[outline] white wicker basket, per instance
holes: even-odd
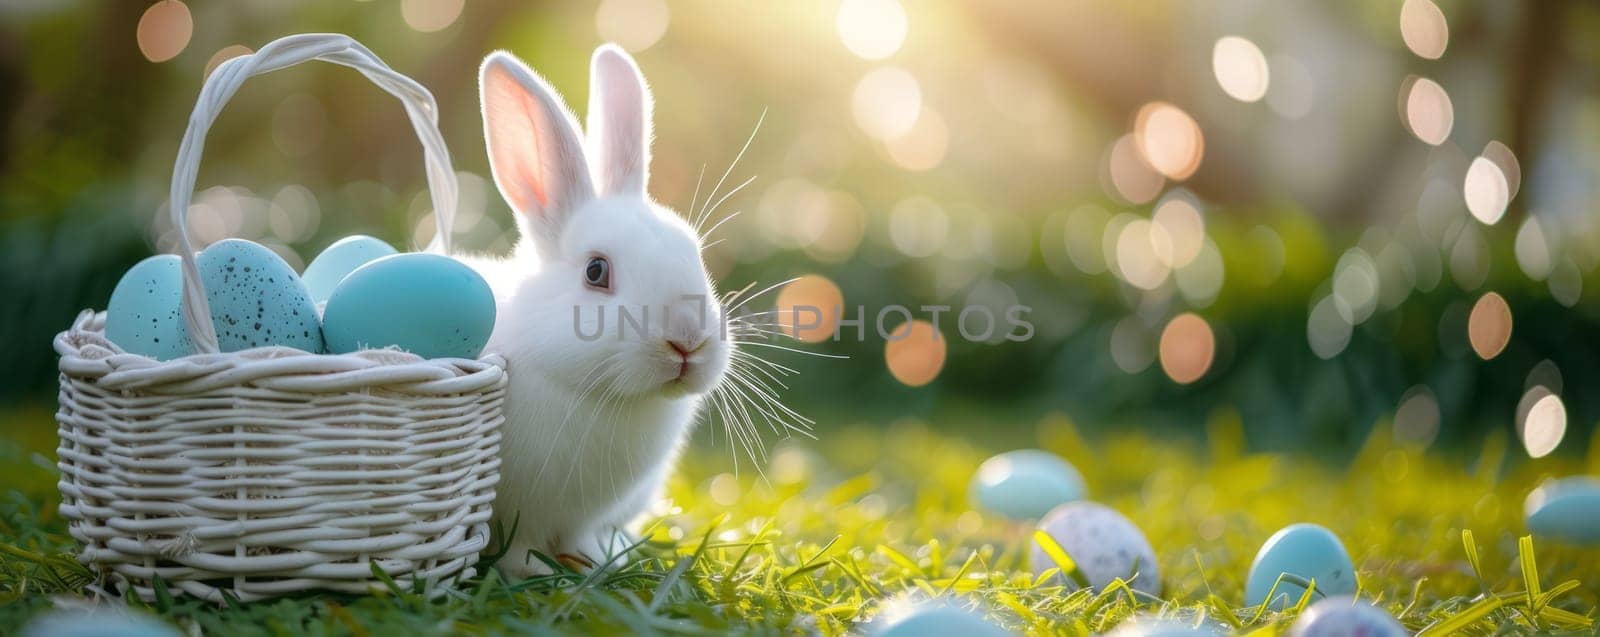
[[[183,262],[184,312],[198,354],[163,362],[124,352],[104,337],[104,314],[86,311],[54,341],[60,360],[59,428],[60,510],[82,547],[81,559],[148,599],[157,575],[177,592],[222,602],[224,590],[245,601],[310,589],[364,592],[383,586],[374,575],[374,564],[404,587],[473,575],[472,566],[485,545],[499,466],[498,454],[506,376],[502,358],[425,360],[396,350],[325,356],[277,346],[220,354],[185,223],[206,130],[245,78],[313,59],[352,67],[401,100],[423,147],[439,234],[432,249],[447,251],[457,192],[431,94],[344,35],[312,34],[286,37],[219,66],[203,87],[177,158],[170,204]]]

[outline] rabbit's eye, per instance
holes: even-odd
[[[585,281],[588,286],[604,290],[611,289],[611,270],[608,260],[602,256],[591,257],[585,268]]]

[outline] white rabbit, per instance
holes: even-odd
[[[501,260],[461,257],[489,280],[497,295],[498,320],[487,349],[505,356],[510,374],[496,515],[504,530],[519,522],[500,569],[518,578],[545,570],[529,550],[596,563],[613,553],[616,530],[647,509],[674,465],[704,399],[727,372],[732,344],[723,337],[723,314],[700,256],[700,237],[676,212],[652,201],[647,194],[652,98],[637,65],[620,48],[605,44],[593,55],[586,144],[576,121],[557,93],[522,61],[503,51],[487,56],[479,73],[486,142],[495,183],[513,210],[523,238],[513,256]],[[635,321],[647,316],[644,326],[618,320],[620,307]]]

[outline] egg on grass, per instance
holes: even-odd
[[[127,271],[116,286],[108,303],[105,326],[106,337],[124,351],[164,361],[194,353],[181,307],[182,289],[181,259],[175,255],[157,255],[142,260]]]
[[[1322,526],[1306,523],[1300,523],[1283,528],[1270,537],[1259,550],[1249,571],[1246,584],[1246,605],[1257,606],[1268,601],[1269,591],[1271,609],[1280,610],[1293,606],[1306,591],[1301,581],[1313,581],[1320,598],[1354,594],[1357,587],[1356,575],[1351,557],[1337,536]]]
[[[359,267],[345,278],[331,294],[323,313],[323,327],[330,353],[348,353],[361,350],[394,347],[427,358],[477,358],[489,339],[495,323],[496,309],[494,295],[485,280],[467,265],[448,257],[426,253],[405,253],[379,258]]]
[[[315,304],[325,303],[333,291],[346,276],[361,266],[376,259],[396,254],[397,250],[387,243],[368,235],[352,235],[336,241],[321,252],[304,270],[302,277]]]
[[[1370,604],[1356,599],[1352,596],[1341,595],[1320,600],[1312,604],[1296,619],[1289,632],[1290,637],[1405,637],[1410,634],[1397,620],[1386,612]]]
[[[1023,449],[1000,454],[985,460],[974,475],[969,491],[971,500],[981,508],[1015,520],[1037,520],[1059,504],[1084,499],[1087,491],[1081,474],[1069,463],[1053,453],[1036,449]]]
[[[1063,504],[1050,511],[1039,523],[1031,546],[1030,563],[1035,575],[1042,574],[1052,568],[1062,568],[1061,583],[1075,590],[1081,582],[1093,588],[1102,588],[1121,577],[1135,590],[1158,596],[1161,590],[1160,569],[1153,549],[1139,528],[1127,518],[1112,508],[1090,501],[1078,501]]]
[[[1111,631],[1106,633],[1106,637],[1218,637],[1224,633],[1210,624],[1196,625],[1195,621],[1182,621],[1170,618],[1162,618],[1151,615],[1141,615],[1123,622]]]
[[[1588,476],[1575,476],[1548,480],[1529,493],[1525,501],[1526,528],[1536,536],[1584,545],[1600,544],[1600,477]]]
[[[89,608],[85,609],[59,610],[41,615],[24,624],[20,633],[21,637],[179,637],[183,634],[172,626],[148,614],[127,610],[103,608]]]
[[[900,602],[887,610],[874,622],[875,628],[867,632],[874,637],[1007,637],[1012,633],[994,624],[977,612],[946,603],[931,602],[915,603]]]
[[[220,351],[231,352],[266,346],[285,346],[313,353],[324,352],[323,335],[309,291],[287,262],[271,250],[257,243],[240,239],[225,239],[209,246],[198,255],[197,260],[203,286],[206,291]]]

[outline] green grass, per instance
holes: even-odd
[[[1381,427],[1351,464],[1335,468],[1302,457],[1245,453],[1237,423],[1218,418],[1200,444],[1135,433],[1085,439],[1060,416],[1005,428],[1035,431],[1034,444],[1061,454],[1083,470],[1094,498],[1125,513],[1144,530],[1159,556],[1164,588],[1161,599],[1141,597],[1120,586],[1070,592],[1031,572],[1025,562],[1032,529],[968,510],[967,479],[992,449],[981,446],[990,423],[967,423],[963,437],[913,423],[831,429],[819,441],[784,442],[765,466],[765,479],[747,468],[735,479],[728,452],[703,443],[690,452],[637,558],[623,567],[588,575],[567,571],[512,583],[489,571],[440,597],[393,587],[369,596],[320,595],[225,606],[165,598],[148,605],[166,619],[208,634],[472,634],[541,633],[780,634],[868,632],[875,616],[906,601],[942,597],[980,609],[1002,626],[1032,634],[1092,634],[1141,612],[1209,619],[1242,634],[1269,635],[1285,631],[1297,612],[1265,612],[1242,604],[1243,579],[1259,545],[1277,528],[1300,520],[1325,524],[1343,538],[1358,566],[1362,597],[1374,600],[1412,629],[1438,634],[1593,634],[1600,583],[1600,551],[1523,539],[1522,500],[1543,477],[1594,470],[1595,456],[1526,460],[1502,436],[1463,458],[1392,446]],[[51,606],[55,596],[82,593],[89,574],[71,558],[72,544],[55,512],[53,444],[46,412],[24,415],[0,450],[5,486],[0,502],[0,624],[11,628]]]

